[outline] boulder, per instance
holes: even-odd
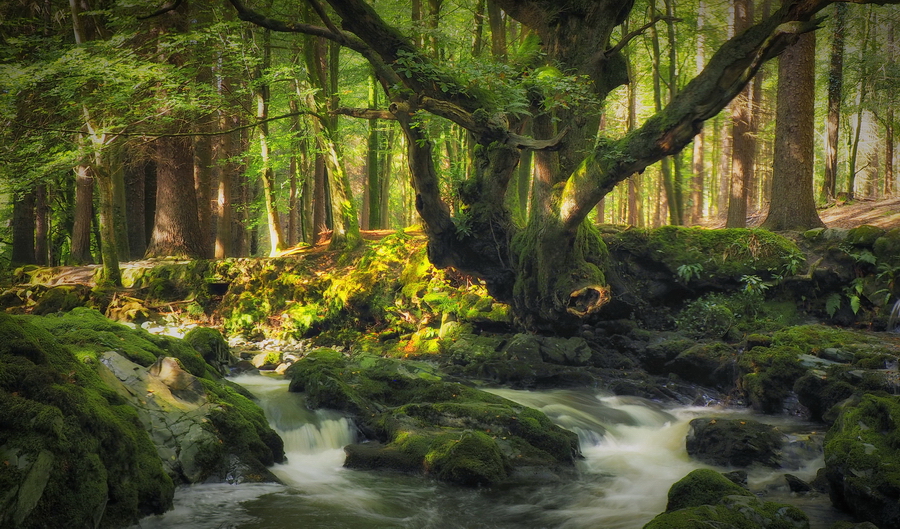
[[[830,488],[830,497],[835,505],[851,512],[859,519],[869,521],[880,527],[900,527],[900,446],[900,397],[865,395],[856,406],[845,407],[826,436],[825,453],[826,475]]]
[[[283,445],[274,433],[263,423],[262,412],[234,390],[210,381],[205,382],[184,370],[176,359],[162,356],[150,368],[144,368],[115,352],[101,354],[99,373],[104,382],[134,407],[141,422],[149,433],[167,473],[178,483],[197,483],[211,480],[235,482],[252,481],[278,481],[265,467],[283,459]],[[249,470],[243,474],[234,474],[235,467]],[[240,440],[247,437],[256,438],[249,442]]]
[[[741,419],[699,418],[691,421],[686,441],[687,452],[693,458],[708,464],[729,467],[745,467],[755,464],[771,467],[779,467],[781,459],[781,448],[787,438],[776,427],[750,420]]]
[[[203,327],[196,327],[185,333],[184,340],[196,350],[204,359],[209,364],[216,368],[220,374],[227,374],[229,366],[235,363],[237,359],[232,354],[230,348],[221,333],[215,329]]]
[[[414,363],[361,355],[351,358],[332,350],[323,349],[312,352],[296,362],[287,372],[291,377],[290,391],[305,391],[307,406],[331,408],[352,414],[367,442],[348,446],[345,466],[360,469],[382,469],[420,472],[444,481],[467,486],[488,485],[509,480],[534,468],[571,472],[579,451],[576,435],[553,424],[543,413],[492,394],[462,385],[441,380],[424,366],[418,367]]]
[[[783,529],[790,528],[809,529],[809,520],[803,512],[792,506],[771,502],[764,502],[742,487],[736,484],[717,472],[706,469],[699,469],[692,472],[674,484],[670,489],[666,511],[645,525],[643,529],[683,529],[705,527],[726,527],[730,529]]]

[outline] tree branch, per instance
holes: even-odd
[[[643,34],[646,30],[650,28],[660,21],[668,21],[679,22],[683,19],[664,16],[657,16],[639,28],[624,35],[620,41],[614,46],[604,51],[604,55],[608,57],[615,53],[619,52],[635,38]]]
[[[137,20],[144,20],[156,17],[177,9],[183,2],[183,0],[174,0],[174,1],[164,6],[158,10],[147,15],[137,16]]]
[[[810,20],[817,12],[830,4],[833,0],[795,0],[785,2],[782,8],[765,20],[729,40],[716,52],[707,65],[663,110],[646,121],[643,125],[620,140],[602,143],[579,167],[568,179],[560,201],[560,219],[568,230],[573,231],[584,219],[592,207],[618,183],[666,156],[677,153],[686,146],[701,129],[704,121],[713,117],[727,105],[749,82],[765,61],[777,56],[803,33],[815,30],[820,20]]]
[[[396,120],[397,116],[387,110],[355,108],[341,107],[328,112],[331,114],[336,114],[350,117],[366,119],[373,119]]]

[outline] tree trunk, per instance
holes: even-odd
[[[98,208],[100,227],[100,238],[101,242],[100,249],[101,259],[103,266],[103,281],[111,286],[118,287],[122,285],[121,271],[119,265],[119,248],[117,240],[115,194],[112,174],[106,173],[109,169],[95,166],[95,171],[98,195]]]
[[[789,230],[805,231],[812,228],[824,226],[816,211],[813,184],[814,154],[815,44],[815,33],[811,32],[803,35],[779,57],[775,143],[771,204],[763,227],[774,231]]]
[[[753,110],[751,106],[752,96],[752,86],[748,85],[732,103],[732,157],[730,187],[728,198],[728,213],[725,227],[734,228],[746,227],[749,185],[753,174],[756,143],[752,133],[751,123]],[[735,35],[739,34],[749,28],[752,22],[752,0],[735,0],[733,4],[734,24],[734,31]]]
[[[181,137],[165,137],[156,140],[157,194],[154,227],[145,257],[170,257],[190,259],[205,258],[209,257],[204,237],[200,231],[196,195],[193,191],[193,157],[190,138]]]
[[[825,169],[822,193],[822,198],[827,202],[834,200],[837,193],[837,177],[839,134],[843,78],[843,62],[847,12],[847,6],[843,3],[837,3],[832,21],[833,27],[830,60],[827,82],[827,112],[825,147]]]
[[[860,75],[860,85],[856,98],[857,109],[856,124],[849,158],[848,169],[849,174],[847,191],[848,197],[852,199],[855,195],[858,156],[861,133],[863,122],[864,106],[869,85],[868,58],[869,47],[872,40],[871,35],[871,30],[874,25],[875,14],[870,5],[863,33],[860,55],[861,70]]]
[[[690,224],[698,224],[703,216],[703,196],[705,181],[705,167],[704,152],[705,134],[702,130],[693,140],[692,159],[692,171],[690,207]],[[705,36],[706,12],[707,8],[705,0],[700,0],[698,4],[697,17],[697,30],[695,58],[695,66],[698,73],[702,71],[705,65]]]
[[[90,167],[85,164],[80,164],[75,167],[76,178],[74,219],[70,257],[72,265],[82,265],[92,263],[93,259],[90,250],[91,222],[93,215],[93,188],[94,184]]]
[[[365,222],[368,229],[380,229],[384,227],[384,220],[381,216],[382,188],[379,158],[380,143],[379,124],[377,119],[368,119],[368,130],[366,164],[367,194]],[[368,105],[370,109],[377,109],[379,104],[377,95],[378,87],[374,74],[369,77],[368,90]]]
[[[145,198],[146,174],[148,170],[148,162],[142,160],[133,162],[124,168],[125,210],[127,218],[128,241],[129,247],[128,259],[133,260],[141,258],[146,250],[147,241],[145,227],[146,223]]]
[[[494,59],[505,63],[507,55],[507,49],[506,30],[502,11],[499,5],[492,0],[488,0],[487,5],[489,25],[491,30],[491,48]]]
[[[13,206],[12,239],[11,263],[16,264],[35,264],[35,194],[33,189],[20,194],[16,199]]]
[[[35,263],[42,266],[49,266],[49,243],[48,243],[50,228],[49,201],[47,186],[43,184],[35,186]]]

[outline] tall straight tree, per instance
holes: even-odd
[[[837,192],[837,178],[839,134],[843,85],[843,72],[847,8],[846,4],[837,2],[834,6],[834,15],[831,19],[832,27],[832,38],[828,75],[826,83],[827,89],[827,112],[825,147],[825,168],[822,192],[822,197],[826,202],[835,199]]]
[[[692,156],[692,171],[690,208],[690,224],[698,223],[703,215],[703,194],[705,182],[705,167],[704,152],[705,134],[702,130],[694,138]],[[707,4],[705,0],[699,0],[697,11],[697,31],[695,57],[696,72],[700,73],[705,65],[705,49],[706,43],[705,28],[707,13]]]
[[[747,87],[732,103],[732,148],[731,172],[726,227],[733,228],[746,227],[750,180],[753,176],[756,142],[751,130],[752,114],[752,85],[748,83]],[[732,3],[734,32],[736,36],[747,30],[753,22],[752,7],[752,0],[736,0]]]
[[[775,145],[771,201],[768,215],[762,226],[771,230],[804,230],[824,226],[816,211],[813,185],[815,72],[815,33],[806,33],[778,58],[778,77]]]

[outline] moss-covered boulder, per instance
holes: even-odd
[[[691,421],[690,430],[686,439],[686,448],[689,455],[693,458],[709,464],[728,467],[745,467],[755,464],[778,468],[781,460],[781,449],[787,437],[775,427],[747,419],[699,418]]]
[[[373,357],[366,355],[351,359],[336,350],[317,350],[295,363],[287,372],[291,378],[290,390],[306,392],[308,406],[331,408],[351,413],[366,436],[379,444],[350,445],[346,465],[355,468],[384,468],[422,472],[441,480],[464,485],[488,485],[506,480],[518,470],[529,468],[570,469],[579,452],[576,434],[556,426],[542,413],[495,395],[462,385],[441,380],[431,372],[427,365]]]
[[[163,512],[171,506],[174,488],[172,480],[164,471],[156,450],[133,407],[107,386],[90,366],[80,361],[46,331],[19,319],[0,314],[0,526],[29,528],[58,527],[123,527],[146,515]]]
[[[770,502],[763,502],[748,491],[715,471],[704,469],[699,469],[691,472],[671,487],[666,511],[644,526],[644,529],[703,529],[711,527],[726,527],[730,529],[759,529],[763,528],[780,529],[805,529],[809,527],[808,517],[796,507]]]
[[[900,421],[900,398],[893,396],[864,395],[858,405],[846,407],[826,436],[825,454],[826,474],[829,483],[832,503],[851,512],[860,519],[869,521],[880,527],[900,527]]]
[[[232,354],[230,349],[221,332],[216,329],[204,327],[195,327],[186,333],[183,339],[188,344],[201,355],[206,362],[218,369],[221,374],[227,373],[227,367],[235,363],[236,359]]]

